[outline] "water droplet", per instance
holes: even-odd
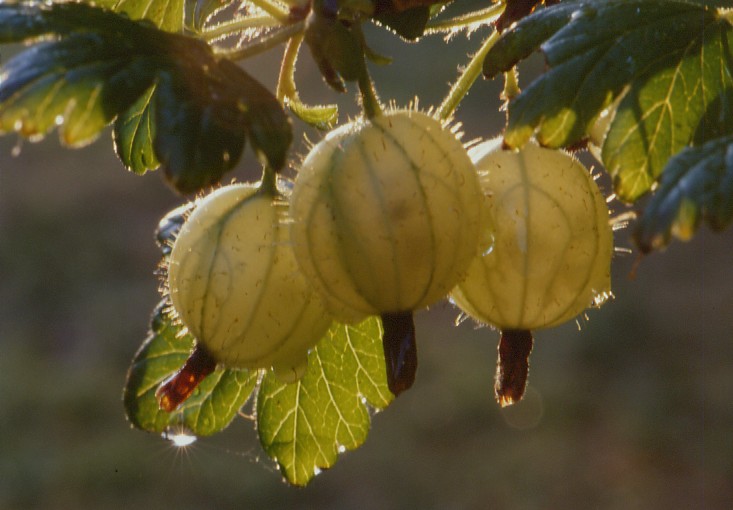
[[[57,115],[54,120],[55,125],[57,126],[61,126],[64,122],[64,116],[62,115]]]
[[[174,431],[164,431],[162,435],[163,438],[169,441],[176,447],[181,448],[189,446],[197,440],[197,436],[194,435],[182,429]]]

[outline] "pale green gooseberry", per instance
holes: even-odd
[[[613,239],[607,204],[596,183],[588,171],[577,159],[562,151],[543,148],[531,141],[520,150],[502,150],[500,138],[480,144],[471,149],[470,154],[477,167],[488,202],[488,222],[485,228],[491,230],[494,240],[491,248],[471,264],[467,277],[452,291],[451,300],[471,317],[504,330],[530,330],[555,326],[574,318],[590,306],[602,303],[610,294],[610,266],[613,249]]]
[[[451,130],[430,115],[413,110],[394,110],[373,118],[353,121],[332,131],[310,151],[299,169],[291,198],[292,238],[297,259],[309,280],[325,298],[329,308],[338,320],[355,322],[366,316],[411,311],[430,305],[442,298],[466,275],[467,268],[478,252],[483,196],[475,168],[462,144]]]
[[[184,224],[173,245],[168,266],[168,284],[172,305],[179,318],[200,345],[217,361],[227,367],[256,369],[272,367],[280,378],[288,382],[296,380],[305,372],[308,350],[324,336],[332,321],[321,300],[308,283],[300,271],[289,239],[290,231],[286,221],[287,203],[281,195],[262,190],[253,184],[235,184],[218,189],[201,200]]]

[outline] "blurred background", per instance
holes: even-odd
[[[79,151],[60,148],[54,134],[41,143],[18,142],[12,135],[0,139],[0,509],[170,508],[475,509],[591,508],[608,509],[733,508],[733,237],[730,232],[714,235],[703,229],[691,244],[675,243],[665,252],[637,260],[637,254],[616,256],[613,269],[615,299],[588,314],[590,320],[536,333],[527,397],[522,403],[502,411],[492,397],[498,333],[467,322],[455,327],[456,310],[445,302],[417,315],[420,366],[416,385],[374,418],[369,438],[360,449],[342,455],[334,468],[318,476],[307,488],[289,488],[260,448],[251,422],[240,417],[223,433],[179,450],[157,436],[131,429],[125,419],[120,395],[130,360],[146,335],[150,313],[159,299],[154,271],[160,255],[152,236],[160,216],[186,199],[175,195],[155,172],[142,177],[129,174],[115,158],[107,131],[96,143]],[[421,107],[438,104],[468,54],[478,48],[482,37],[458,37],[449,45],[435,36],[416,46],[400,44],[394,37],[372,29],[367,35],[376,51],[395,57],[392,66],[372,68],[380,94],[402,106],[419,94]],[[499,135],[504,114],[498,113],[500,82],[478,82],[457,113],[468,139]],[[355,113],[353,90],[341,99],[325,88],[305,50],[296,76],[306,103],[341,101],[343,117]],[[276,50],[246,66],[259,80],[274,85]],[[256,179],[259,171],[250,153],[234,174],[239,180]],[[526,66],[525,79],[542,66],[540,58]],[[616,244],[631,248],[626,231],[619,231]],[[293,154],[305,152],[298,142]],[[321,135],[307,131],[313,141]]]

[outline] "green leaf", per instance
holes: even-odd
[[[274,169],[279,170],[285,166],[288,149],[292,141],[292,133],[290,120],[281,107],[280,103],[268,89],[252,78],[239,67],[227,60],[221,60],[218,66],[232,93],[238,95],[237,106],[244,114],[246,125],[247,134],[256,154]]]
[[[431,16],[431,9],[427,6],[416,6],[403,11],[385,10],[376,14],[373,19],[406,40],[411,41],[415,41],[423,35],[427,23]]]
[[[604,164],[615,179],[617,196],[631,202],[648,190],[669,158],[687,144],[700,143],[721,133],[721,126],[729,126],[733,117],[730,98],[731,70],[730,46],[733,39],[731,25],[714,10],[704,6],[669,0],[588,0],[562,3],[539,11],[522,20],[502,37],[487,55],[483,69],[488,76],[507,70],[539,47],[544,52],[549,69],[509,104],[509,118],[505,141],[512,146],[522,145],[536,130],[540,143],[552,147],[562,147],[578,142],[586,135],[601,111],[627,90],[605,141],[603,152]],[[722,114],[714,120],[713,111]]]
[[[2,69],[3,80],[0,84],[0,133],[16,131],[27,137],[39,138],[58,125],[61,141],[70,146],[82,146],[92,141],[107,124],[120,112],[128,108],[150,85],[154,77],[155,69],[151,62],[140,60],[130,61],[127,53],[134,50],[134,43],[130,44],[122,37],[109,33],[107,37],[89,33],[69,35],[63,40],[40,43],[10,60]]]
[[[185,18],[187,21],[188,28],[196,32],[201,32],[210,17],[234,3],[234,0],[185,0]]]
[[[338,92],[345,92],[344,80],[349,81],[357,81],[366,71],[363,50],[360,37],[351,29],[344,25],[338,20],[321,15],[313,15],[305,30],[305,40],[317,65],[328,85]]]
[[[703,220],[713,229],[720,230],[729,225],[733,216],[733,135],[709,141],[698,147],[687,148],[670,160],[662,175],[658,189],[647,205],[634,231],[634,238],[643,253],[666,246],[673,235],[682,240],[689,240]]]
[[[286,104],[291,111],[300,119],[317,128],[323,130],[330,130],[338,121],[338,105],[320,105],[314,106],[306,105],[296,98],[286,98]]]
[[[18,42],[38,36],[52,33],[61,36],[83,32],[99,32],[111,28],[115,22],[105,11],[87,6],[73,3],[61,3],[50,5],[40,5],[34,2],[19,3],[13,2],[0,4],[0,44]]]
[[[155,122],[157,135],[154,140],[154,151],[164,168],[168,179],[178,189],[184,191],[194,191],[219,180],[241,156],[245,145],[244,131],[246,119],[238,101],[239,96],[236,92],[230,93],[229,87],[217,78],[213,80],[203,73],[192,73],[186,77],[176,71],[161,73],[154,104],[156,115]]]
[[[278,86],[277,95],[283,102],[297,117],[319,129],[329,130],[338,122],[338,105],[322,105],[314,106],[306,105],[300,100],[294,76],[295,66],[304,37],[304,35],[300,34],[291,39],[288,44],[281,65],[281,69]]]
[[[636,80],[621,101],[606,136],[602,152],[602,159],[607,170],[613,176],[616,194],[622,200],[633,201],[650,190],[672,156],[690,144],[698,145],[726,134],[733,134],[733,61],[729,52],[733,44],[733,31],[728,23],[715,23],[705,28],[698,28],[686,47],[676,55],[672,55],[655,65],[642,79]]]
[[[155,167],[156,159],[164,165],[173,185],[182,192],[192,192],[217,181],[238,162],[248,136],[255,151],[276,170],[283,167],[292,136],[289,119],[273,95],[232,62],[215,57],[209,46],[199,40],[158,30],[147,22],[137,22],[111,12],[81,4],[0,4],[0,42],[20,41],[45,34],[61,36],[61,40],[46,40],[13,58],[0,71],[0,134],[16,131],[27,137],[41,138],[57,125],[63,142],[71,146],[81,146],[93,140],[105,126],[121,115],[114,131],[121,158],[130,169],[139,172]],[[151,120],[142,132],[139,122]]]
[[[222,430],[235,418],[255,387],[258,376],[258,371],[217,369],[202,381],[192,396],[173,413],[167,413],[159,408],[155,393],[160,384],[180,368],[191,353],[194,341],[190,335],[181,335],[181,327],[173,324],[166,311],[167,304],[163,301],[154,313],[149,335],[134,358],[128,374],[123,394],[123,399],[127,417],[134,426],[150,432],[162,432],[182,425],[192,434],[202,436],[210,435]]]
[[[110,9],[115,12],[124,13],[132,19],[137,20],[146,19],[162,30],[179,33],[183,30],[184,18],[184,0],[89,0],[96,6]]]
[[[284,476],[293,485],[306,485],[319,470],[331,467],[336,462],[339,452],[356,448],[365,441],[370,424],[370,415],[366,403],[377,409],[385,408],[393,398],[387,387],[384,357],[381,342],[381,326],[378,318],[371,318],[356,326],[334,325],[327,335],[309,355],[306,374],[299,382],[289,385],[281,383],[270,371],[263,377],[257,399],[257,426],[261,444],[267,453],[277,461]]]
[[[152,100],[155,90],[155,85],[145,93],[122,115],[117,118],[114,125],[113,137],[116,151],[118,156],[126,167],[137,174],[144,174],[146,171],[156,169],[160,164],[154,152],[153,141],[155,137],[154,104]]]

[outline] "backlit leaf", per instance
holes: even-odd
[[[124,13],[132,19],[139,20],[144,19],[149,21],[162,30],[170,32],[182,32],[184,21],[184,0],[93,0],[91,3],[97,6],[107,8],[117,12]]]
[[[270,372],[262,379],[257,399],[257,425],[261,444],[267,453],[277,461],[284,476],[291,484],[304,485],[321,469],[331,467],[336,461],[340,452],[357,448],[365,441],[370,425],[370,412],[366,404],[377,409],[385,408],[393,398],[387,387],[386,374],[381,338],[381,327],[377,318],[371,318],[356,326],[350,326],[335,324],[326,336],[309,355],[306,375],[298,382],[290,385],[282,383]]]
[[[699,145],[722,135],[733,133],[733,65],[728,48],[733,47],[733,31],[728,24],[716,23],[708,27],[695,29],[697,34],[679,54],[673,55],[655,65],[644,78],[635,81],[620,103],[606,137],[602,152],[602,158],[607,170],[614,178],[616,194],[623,200],[633,201],[648,191],[662,172],[671,157],[690,144]]]
[[[338,107],[335,105],[319,105],[313,106],[303,104],[299,99],[293,98],[288,98],[285,103],[291,111],[300,119],[322,130],[329,130],[337,123],[338,117]]]
[[[131,60],[129,55],[137,49],[135,43],[115,34],[78,33],[58,41],[49,41],[38,44],[13,58],[0,70],[0,133],[16,131],[27,137],[41,137],[58,125],[61,141],[70,146],[81,146],[93,140],[114,117],[129,107],[150,85],[155,75],[155,68],[149,60]]]
[[[14,57],[0,71],[0,134],[16,132],[33,139],[41,138],[57,125],[63,142],[71,146],[81,146],[93,140],[101,130],[119,116],[115,129],[115,138],[120,156],[127,167],[139,173],[163,163],[173,185],[182,192],[192,192],[216,182],[238,162],[248,136],[255,151],[275,170],[282,168],[292,137],[289,119],[271,93],[231,61],[216,58],[208,45],[196,39],[159,30],[146,21],[138,22],[112,12],[82,4],[14,4],[0,4],[0,42],[16,42],[46,34],[60,36],[57,40],[47,39]]]
[[[685,240],[689,240],[703,220],[715,230],[720,230],[729,225],[733,216],[733,135],[710,141],[698,147],[687,148],[670,160],[662,175],[658,189],[650,200],[634,230],[634,239],[644,253],[664,247],[672,236]]]
[[[150,432],[161,432],[183,426],[190,434],[203,436],[210,435],[222,430],[235,418],[255,387],[258,375],[257,371],[217,369],[203,380],[192,396],[173,413],[168,413],[160,409],[155,394],[158,387],[182,366],[190,354],[195,340],[189,335],[181,335],[180,327],[173,324],[165,310],[166,305],[163,301],[154,313],[149,335],[134,358],[128,374],[123,394],[123,399],[127,417],[134,426]]]
[[[401,37],[407,40],[416,40],[423,35],[427,23],[430,18],[431,10],[429,6],[425,5],[418,5],[401,11],[386,9],[373,15],[375,20],[397,34]]]
[[[606,138],[602,153],[604,163],[614,178],[617,196],[631,202],[648,191],[670,157],[688,144],[698,144],[728,131],[733,121],[731,63],[729,48],[733,40],[733,28],[714,8],[680,1],[666,0],[586,0],[561,4],[543,9],[518,22],[515,27],[507,31],[487,55],[483,68],[488,77],[507,70],[538,48],[544,52],[549,69],[509,103],[509,118],[505,141],[512,146],[522,145],[535,132],[540,143],[554,148],[577,143],[586,135],[601,111],[626,91]]]
[[[153,145],[153,140],[155,136],[154,104],[152,100],[155,90],[155,85],[145,93],[125,112],[115,121],[113,134],[116,152],[125,166],[135,173],[142,174],[149,170],[156,169],[160,164],[154,152]]]
[[[186,17],[188,28],[196,32],[200,32],[208,20],[216,13],[234,3],[234,0],[185,0]]]

